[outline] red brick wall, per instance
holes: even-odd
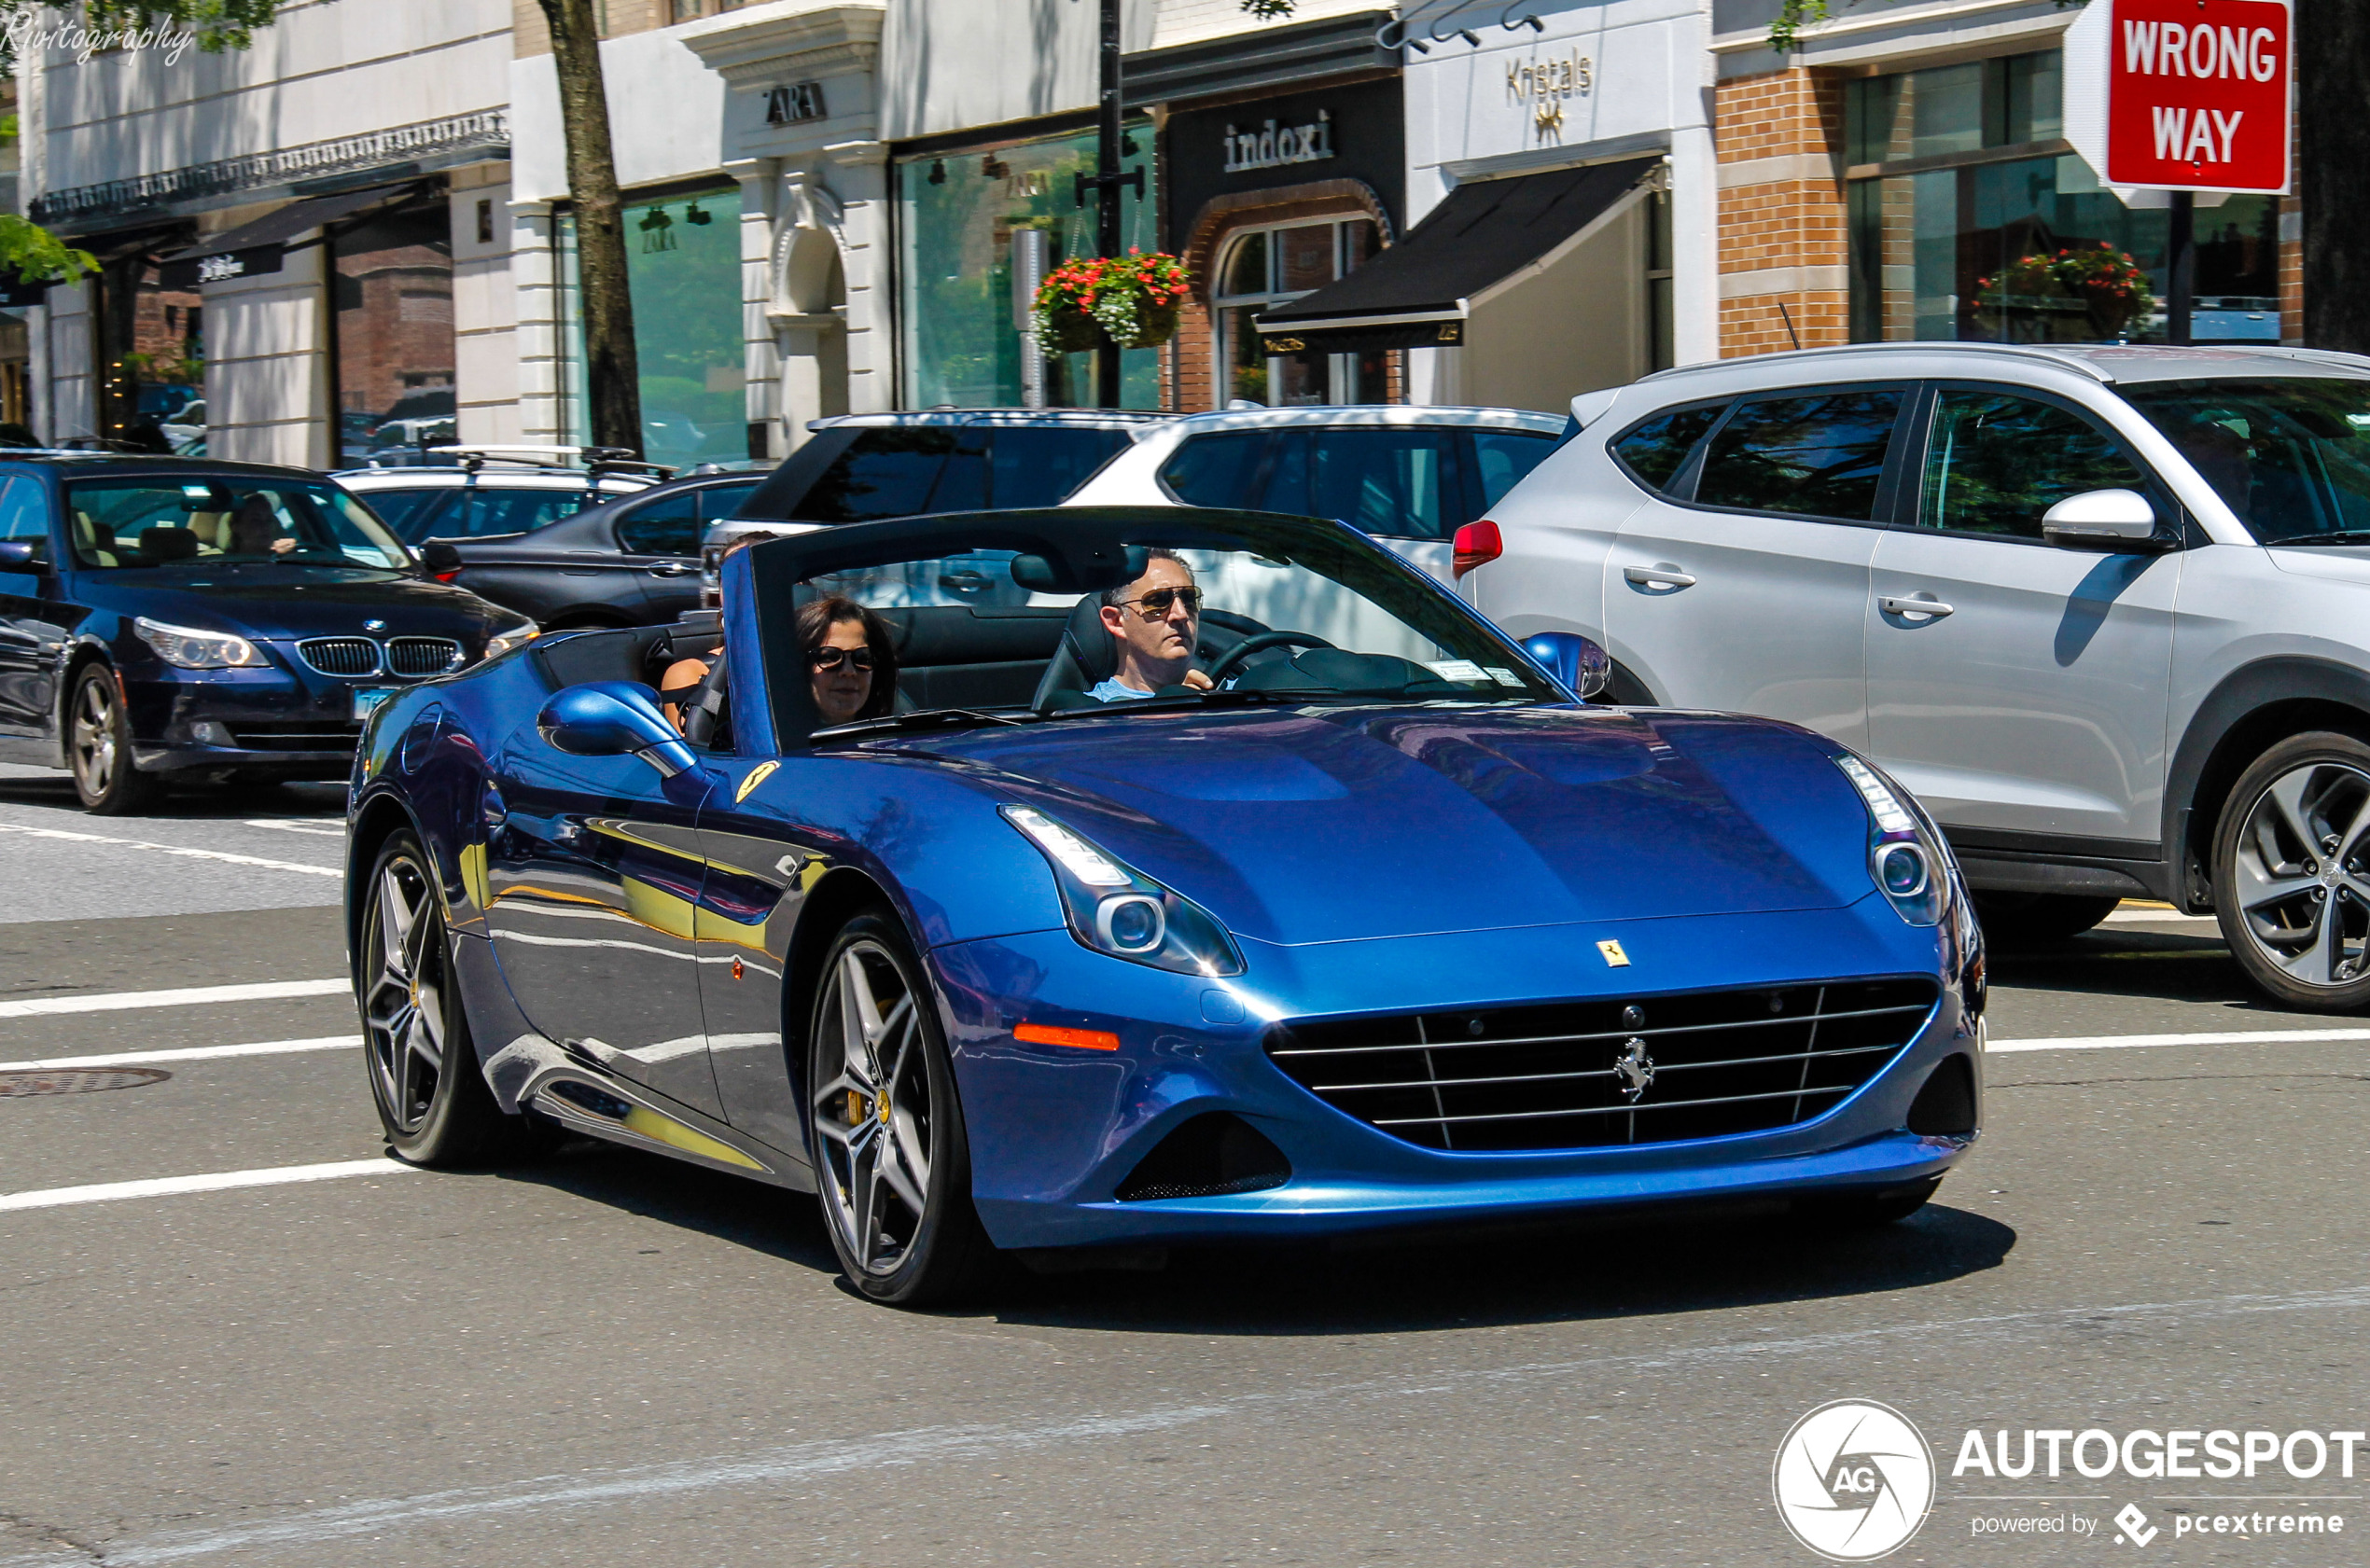
[[[1785,177],[1723,187],[1720,193],[1719,265],[1723,283],[1721,309],[1721,353],[1730,357],[1791,349],[1847,341],[1847,294],[1843,287],[1804,287],[1805,282],[1838,283],[1847,259],[1844,191],[1839,176],[1843,125],[1843,82],[1831,73],[1793,69],[1722,82],[1715,92],[1717,160],[1723,167],[1764,160],[1809,157],[1819,161],[1810,178],[1798,169]],[[1832,269],[1814,280],[1789,279],[1778,269]],[[1765,287],[1742,280],[1755,273],[1769,273]]]

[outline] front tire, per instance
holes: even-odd
[[[144,808],[161,792],[160,782],[137,770],[123,695],[113,671],[105,664],[91,663],[78,673],[67,704],[68,758],[77,796],[85,811],[99,815],[129,815]]]
[[[967,1141],[952,1068],[926,975],[896,922],[879,912],[858,915],[841,931],[826,960],[808,1037],[810,1148],[825,1225],[846,1276],[864,1296],[885,1303],[916,1308],[953,1300],[983,1284],[996,1256],[973,1208]]]
[[[357,991],[373,1101],[390,1148],[408,1162],[433,1167],[467,1165],[538,1153],[551,1140],[525,1116],[505,1115],[484,1078],[453,972],[450,944],[425,853],[415,835],[405,829],[390,837],[373,867],[357,954]]]
[[[2271,746],[2239,779],[2225,802],[2215,834],[2212,871],[2217,916],[2230,951],[2253,984],[2285,1006],[2308,1010],[2356,1012],[2370,1006],[2370,744],[2335,732],[2308,732]]]

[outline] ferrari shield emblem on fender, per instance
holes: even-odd
[[[1610,967],[1625,967],[1630,965],[1630,960],[1618,940],[1602,940],[1595,945]]]

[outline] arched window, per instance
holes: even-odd
[[[1380,249],[1380,229],[1371,217],[1362,216],[1242,229],[1230,235],[1220,254],[1213,299],[1214,361],[1220,372],[1214,391],[1217,403],[1241,398],[1276,407],[1332,403],[1376,403],[1387,401],[1388,353],[1265,354],[1253,322],[1264,312],[1330,284],[1367,261]]]

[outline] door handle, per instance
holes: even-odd
[[[1624,570],[1624,578],[1633,585],[1681,589],[1694,586],[1697,579],[1676,565],[1668,562],[1658,562],[1651,566],[1627,565]]]
[[[646,569],[650,576],[661,577],[675,578],[691,576],[701,571],[697,563],[672,562],[661,562],[650,565]]]
[[[1955,613],[1952,605],[1923,592],[1906,597],[1888,595],[1880,596],[1878,603],[1883,614],[1902,616],[1919,616],[1937,620]]]

